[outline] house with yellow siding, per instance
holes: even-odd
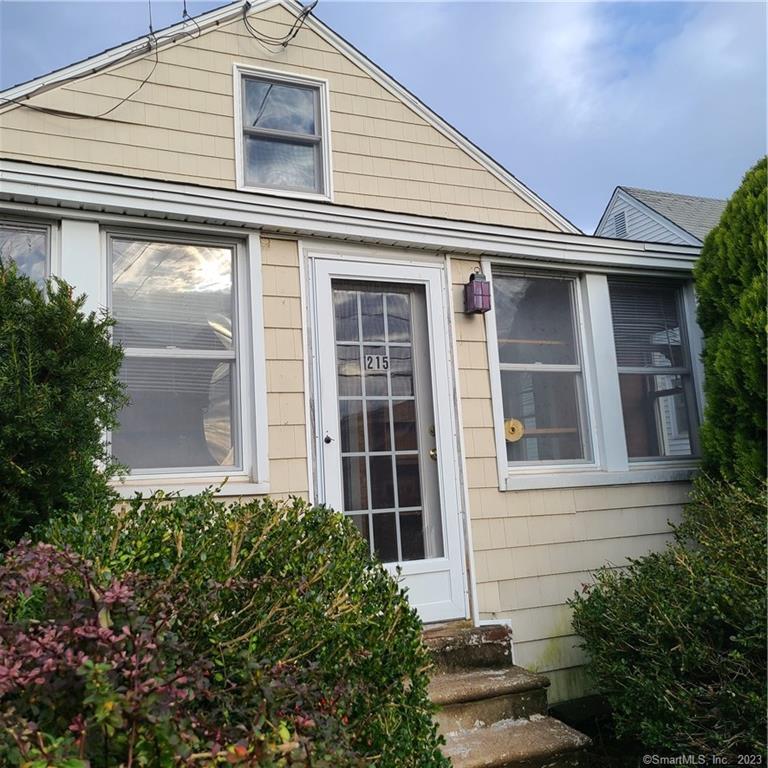
[[[116,317],[115,338],[126,349],[122,373],[131,401],[109,441],[115,455],[131,468],[121,493],[163,488],[189,494],[223,482],[222,497],[302,495],[348,514],[388,568],[399,569],[411,601],[427,624],[459,619],[511,627],[515,663],[549,675],[552,701],[576,698],[588,688],[566,601],[595,570],[663,547],[686,499],[698,452],[697,426],[702,408],[701,350],[691,273],[699,247],[587,236],[294,0],[235,3],[0,93],[0,254],[37,278],[58,274],[86,296],[89,310],[106,309]]]

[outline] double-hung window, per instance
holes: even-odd
[[[508,266],[499,262],[490,265],[494,306],[486,316],[491,366],[493,407],[500,489],[506,490],[686,479],[695,465],[691,461],[698,454],[696,384],[690,331],[684,320],[693,316],[693,291],[679,279],[603,275],[593,269],[578,276],[558,268],[548,270]]]
[[[687,348],[685,329],[681,321],[681,300],[679,287],[670,282],[614,279],[609,281],[611,310],[627,450],[630,462],[668,457],[685,457],[694,454],[692,425],[696,420],[690,359]]]
[[[238,128],[241,139],[238,143],[238,170],[240,186],[244,188],[314,196],[330,196],[330,179],[327,114],[327,88],[324,82],[283,75],[263,74],[235,69],[240,85],[239,118],[241,122]]]
[[[237,327],[237,243],[140,237],[115,234],[108,237],[112,275],[112,312],[115,318],[114,339],[123,346],[125,354],[121,375],[131,401],[119,416],[120,426],[112,433],[112,452],[137,475],[164,473],[182,475],[217,471],[222,474],[243,467],[242,441],[238,426],[241,392],[239,371],[241,358]]]
[[[509,465],[589,463],[592,453],[589,434],[577,304],[577,285],[574,277],[526,273],[514,274],[503,272],[494,273],[493,280],[506,454]]]
[[[32,278],[38,285],[42,285],[48,275],[49,265],[50,235],[49,227],[42,225],[34,225],[0,221],[0,262],[7,263],[12,261],[16,263],[20,272]]]

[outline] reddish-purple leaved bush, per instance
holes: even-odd
[[[188,704],[207,695],[210,664],[188,652],[173,630],[173,614],[161,588],[153,590],[157,609],[151,617],[142,613],[136,600],[136,594],[147,595],[148,583],[130,574],[119,580],[97,579],[90,566],[74,553],[47,545],[21,543],[7,553],[0,569],[0,693],[2,725],[21,753],[41,748],[40,734],[65,734],[81,758],[95,748],[103,755],[137,750],[142,723],[158,722],[156,753],[161,756],[169,736],[197,725]]]
[[[252,671],[249,679],[232,680],[215,669],[209,657],[185,643],[174,611],[184,587],[128,572],[118,580],[107,573],[97,574],[89,563],[72,551],[24,541],[5,554],[0,570],[0,765],[22,765],[34,761],[53,766],[66,759],[72,768],[116,768],[120,766],[210,766],[234,764],[264,768],[287,765],[359,765],[359,759],[342,745],[343,718],[336,718],[333,694],[327,698],[308,681],[307,671],[288,665],[247,664]],[[312,740],[322,731],[324,740],[340,745],[329,763],[319,759]]]

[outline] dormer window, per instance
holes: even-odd
[[[298,196],[330,198],[330,162],[328,146],[327,85],[322,81],[236,68],[234,77],[239,80],[238,129],[240,140],[238,144],[238,186],[243,189]]]

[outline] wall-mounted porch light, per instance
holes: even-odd
[[[467,314],[483,314],[491,309],[491,300],[490,285],[485,276],[477,267],[474,273],[470,275],[469,281],[464,287],[465,307],[464,312]]]

